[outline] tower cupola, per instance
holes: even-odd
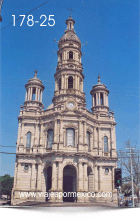
[[[34,78],[31,78],[25,86],[26,90],[25,100],[24,105],[24,109],[33,110],[40,110],[44,107],[42,101],[42,94],[45,87],[44,86],[42,82],[38,77],[37,79],[37,71],[35,71]]]
[[[72,18],[70,14],[70,17],[67,19],[65,23],[67,24],[67,30],[74,30],[74,26],[75,22]]]
[[[56,72],[54,76],[55,78],[55,90],[54,94],[53,103],[55,105],[66,104],[67,100],[69,100],[72,95],[74,97],[73,98],[77,104],[78,105],[84,106],[86,105],[85,100],[85,95],[83,91],[83,82],[84,80],[83,69],[81,61],[82,54],[81,49],[81,42],[79,38],[77,36],[75,31],[74,30],[74,26],[75,22],[70,15],[70,16],[66,21],[67,29],[65,30],[65,34],[62,36],[58,42],[58,49],[57,53],[58,57],[58,61],[56,69]]]
[[[98,83],[92,87],[92,91],[91,89],[90,93],[92,96],[92,106],[91,110],[94,112],[103,113],[108,113],[109,109],[108,98],[109,91],[106,86],[106,85],[101,83],[100,76],[98,76]]]

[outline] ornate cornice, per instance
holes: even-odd
[[[82,157],[87,158],[91,160],[105,161],[109,162],[107,161],[115,161],[115,162],[117,161],[117,157],[110,157],[98,156],[94,156],[88,153],[84,152],[83,152],[76,153],[72,152],[56,151],[51,150],[53,151],[49,153],[40,153],[28,154],[22,153],[24,154],[18,153],[17,152],[17,157],[24,157],[33,158],[40,157],[42,159],[48,157],[60,156],[61,157],[78,157],[76,158]]]

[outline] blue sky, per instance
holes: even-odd
[[[82,43],[89,42],[86,46],[82,46],[83,55],[82,60],[85,78],[84,83],[84,91],[86,94],[87,107],[90,111],[91,105],[91,98],[90,91],[93,85],[97,83],[97,75],[101,74],[101,82],[105,84],[110,91],[109,96],[109,103],[110,109],[114,111],[117,124],[116,129],[117,145],[117,149],[123,148],[125,140],[131,139],[139,145],[139,51],[139,2],[136,0],[82,0],[84,1],[76,0],[50,0],[48,3],[31,13],[36,21],[39,20],[39,24],[35,24],[31,27],[27,26],[27,22],[26,17],[22,26],[20,26],[21,20],[17,21],[15,26],[11,25],[1,31],[1,139],[0,144],[7,146],[15,146],[17,138],[18,126],[18,122],[17,118],[19,114],[20,106],[24,102],[25,96],[25,90],[24,86],[30,78],[34,76],[35,69],[38,69],[38,77],[43,81],[45,88],[43,95],[43,101],[45,108],[51,104],[54,93],[54,75],[57,64],[57,54],[52,51],[57,51],[57,43],[52,40],[56,39],[58,41],[66,29],[65,20],[69,17],[69,13],[66,9],[71,7],[75,10],[72,15],[76,22],[75,26],[75,30]],[[2,10],[2,16],[1,29],[13,21],[12,15],[16,15],[16,20],[21,15],[25,14],[46,1],[44,0],[36,0],[32,1],[26,0],[4,0]],[[1,154],[1,162],[0,175],[7,173],[13,176],[14,174],[15,155]],[[39,19],[44,13],[47,17],[54,14],[55,24],[53,27],[40,27],[41,20]],[[11,147],[0,147],[0,151],[11,152],[15,153],[16,149]]]

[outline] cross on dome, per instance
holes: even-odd
[[[98,84],[101,84],[100,75],[98,75]]]
[[[34,78],[37,78],[37,70],[35,70]]]

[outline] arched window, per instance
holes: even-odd
[[[73,59],[73,52],[71,51],[69,51],[69,59]]]
[[[67,142],[67,146],[75,146],[75,130],[71,128],[67,129],[66,133],[67,139],[66,138]]]
[[[104,136],[104,152],[108,152],[108,137],[106,136]]]
[[[68,89],[73,88],[73,77],[71,76],[69,76],[68,81]]]
[[[87,140],[88,148],[90,148],[90,133],[91,132],[87,131]]]
[[[62,61],[62,52],[60,55],[60,61]]]
[[[48,130],[47,139],[47,148],[52,148],[53,138],[53,130],[51,129]]]
[[[36,88],[33,88],[32,96],[32,100],[35,100]]]
[[[61,88],[61,78],[59,78],[58,85],[60,91]]]
[[[100,96],[100,104],[103,105],[103,93],[101,93]]]
[[[26,136],[26,148],[31,148],[31,132],[28,132]]]

